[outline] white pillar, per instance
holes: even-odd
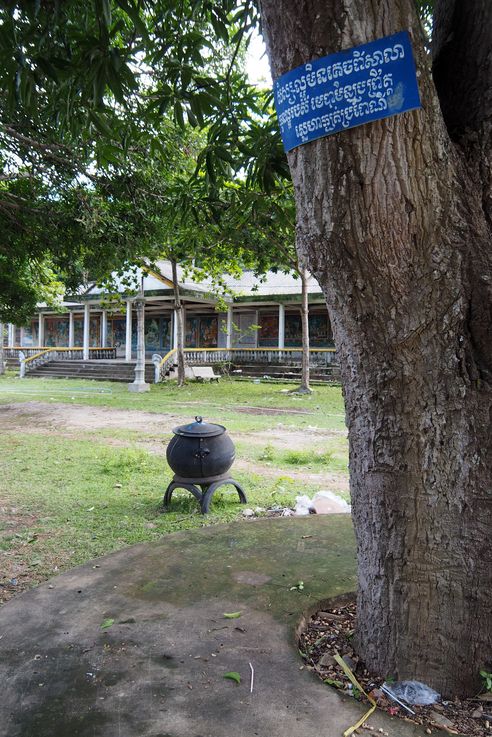
[[[43,347],[44,345],[44,317],[42,313],[38,313],[38,346]]]
[[[126,300],[126,330],[125,353],[125,359],[127,362],[131,361],[132,355],[132,304],[131,300]]]
[[[108,325],[107,320],[107,310],[102,310],[101,317],[101,347],[107,347],[107,339],[108,333],[107,329]]]
[[[74,347],[74,314],[71,310],[69,313],[69,326],[68,345],[69,349]]]
[[[89,359],[89,348],[90,326],[90,306],[88,302],[84,306],[83,334],[83,360],[85,361]]]
[[[15,326],[9,322],[8,327],[8,347],[10,348],[14,346],[15,340]]]
[[[139,299],[134,303],[137,311],[137,350],[135,370],[135,379],[133,383],[128,384],[129,391],[134,392],[145,392],[150,390],[150,385],[145,382],[145,303],[143,299]]]
[[[278,309],[279,314],[278,315],[278,322],[279,320],[278,329],[278,348],[282,350],[285,346],[285,308],[283,304],[279,304]]]
[[[24,341],[24,327],[21,327],[20,330],[20,337],[19,344],[22,348]]]
[[[232,349],[233,327],[233,307],[229,306],[227,310],[226,336],[226,349]]]

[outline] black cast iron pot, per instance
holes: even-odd
[[[235,455],[235,448],[233,442],[227,434],[225,426],[203,422],[202,417],[197,416],[195,422],[174,428],[173,432],[175,436],[168,445],[166,454],[169,465],[179,479],[190,483],[214,481],[224,477],[234,461]]]

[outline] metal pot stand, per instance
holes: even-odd
[[[232,478],[225,475],[226,476],[207,479],[181,479],[175,476],[167,488],[164,497],[163,506],[166,510],[170,505],[172,495],[175,489],[180,488],[187,490],[196,498],[200,505],[201,513],[204,514],[208,513],[213,494],[221,487],[225,485],[231,485],[235,487],[239,495],[240,503],[247,504],[247,498],[240,484]]]
[[[230,468],[235,458],[235,447],[224,426],[213,423],[206,423],[201,416],[195,416],[195,422],[174,428],[173,432],[175,436],[169,443],[166,453],[168,464],[174,472],[174,476],[165,493],[163,503],[164,509],[169,507],[173,491],[178,488],[182,488],[190,492],[199,502],[202,514],[207,514],[213,494],[222,486],[233,485],[238,492],[240,503],[246,504],[247,500],[241,485],[230,476]]]

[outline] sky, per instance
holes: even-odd
[[[255,31],[249,46],[246,57],[246,70],[251,83],[254,84],[262,83],[268,87],[272,86],[269,64],[264,43],[262,37]]]

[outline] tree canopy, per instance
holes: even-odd
[[[54,292],[53,275],[72,288],[89,277],[97,280],[132,260],[157,256],[160,243],[168,248],[171,241],[162,234],[163,201],[153,186],[158,180],[168,203],[179,181],[189,190],[199,187],[206,193],[210,213],[222,182],[231,179],[255,146],[254,133],[260,126],[247,127],[243,121],[262,117],[271,102],[249,85],[239,63],[256,12],[251,4],[196,2],[171,3],[96,2],[86,3],[4,3],[0,14],[0,80],[5,93],[0,104],[0,139],[3,173],[0,183],[0,219],[4,239],[0,251],[1,278],[8,286],[2,293],[0,312],[4,319],[22,319],[31,312],[36,301]],[[262,162],[262,177],[272,183],[273,166]],[[277,155],[285,176],[287,168],[277,133]]]

